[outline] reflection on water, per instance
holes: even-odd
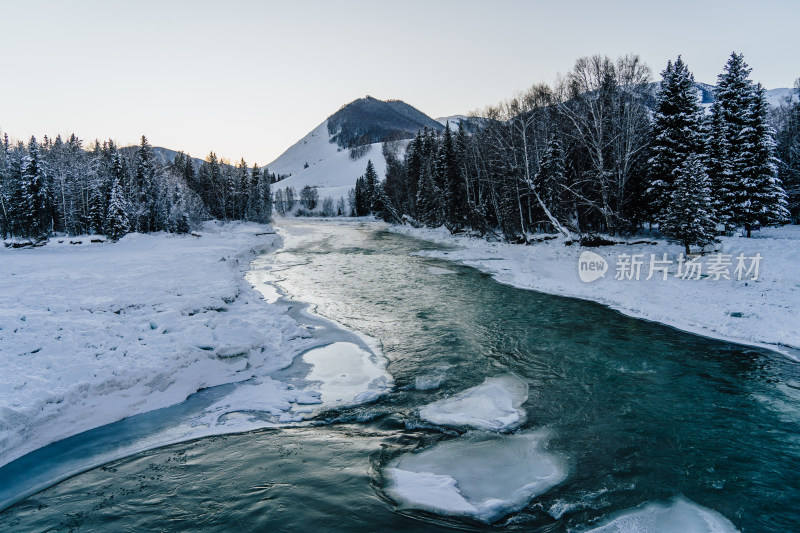
[[[411,255],[428,244],[384,231],[377,225],[291,221],[284,229],[288,249],[277,256],[285,267],[277,272],[280,287],[293,298],[315,304],[318,313],[382,341],[395,383],[395,391],[371,404],[329,412],[320,418],[332,425],[206,439],[149,452],[88,472],[32,497],[0,515],[0,529],[27,531],[52,529],[217,530],[371,531],[415,528],[420,531],[460,528],[563,531],[595,525],[605,517],[650,501],[668,502],[679,495],[722,514],[743,531],[800,531],[800,485],[796,478],[800,465],[800,375],[797,364],[767,351],[706,339],[622,315],[595,304],[519,290],[498,284],[472,269]],[[383,467],[412,449],[459,437],[461,430],[438,428],[418,418],[419,407],[482,383],[485,378],[511,372],[528,383],[527,419],[518,432],[547,428],[550,449],[569,462],[566,480],[493,526],[411,510],[397,511],[383,491]]]

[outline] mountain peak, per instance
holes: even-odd
[[[410,138],[418,131],[426,127],[438,131],[443,129],[442,125],[420,111],[401,100],[380,100],[367,95],[345,105],[328,118],[328,131],[332,142],[343,148],[350,148],[357,146],[390,140]]]

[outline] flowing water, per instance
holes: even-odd
[[[144,452],[80,474],[26,499],[0,514],[1,531],[243,530],[248,531],[438,531],[449,530],[568,531],[588,528],[626,509],[681,496],[723,515],[741,531],[800,531],[800,366],[782,356],[765,350],[716,341],[625,316],[593,303],[520,290],[499,284],[473,269],[411,254],[434,245],[386,232],[381,225],[291,220],[283,229],[288,245],[277,255],[279,286],[290,298],[314,304],[317,313],[380,341],[396,384],[394,390],[374,403],[323,413],[308,426],[207,438]],[[534,498],[527,506],[489,525],[470,519],[399,508],[385,490],[384,467],[403,453],[464,437],[464,430],[434,426],[419,419],[419,407],[482,383],[485,378],[512,373],[528,383],[527,419],[516,432],[546,430],[548,450],[563,460],[567,472],[563,482]]]

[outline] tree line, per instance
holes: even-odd
[[[65,142],[59,135],[54,141],[46,137],[39,143],[34,136],[26,143],[11,144],[6,134],[0,144],[0,233],[4,238],[15,237],[36,242],[56,233],[71,235],[86,234],[104,234],[115,240],[129,232],[148,232],[163,231],[185,233],[202,220],[209,218],[266,222],[271,219],[272,210],[271,181],[277,177],[255,166],[248,168],[244,160],[235,166],[219,161],[213,151],[199,167],[192,158],[181,152],[169,163],[160,163],[146,137],[142,136],[140,145],[134,148],[120,148],[112,141],[96,142],[87,150],[73,133]]]
[[[668,237],[687,246],[708,244],[718,232],[744,228],[749,236],[754,227],[781,224],[798,215],[798,105],[783,114],[784,126],[775,138],[764,89],[749,79],[750,70],[741,54],[732,53],[719,78],[710,112],[706,114],[697,97],[693,76],[681,58],[668,64],[657,92],[650,82],[650,70],[634,55],[613,60],[600,56],[582,58],[553,88],[543,83],[512,99],[487,108],[471,119],[474,132],[470,134],[462,121],[455,132],[448,125],[442,135],[423,129],[407,146],[404,153],[393,143],[383,145],[387,166],[385,181],[372,185],[364,175],[355,191],[359,213],[372,212],[390,220],[406,220],[432,227],[445,226],[454,232],[471,230],[513,242],[527,242],[535,232],[632,234],[655,225]]]

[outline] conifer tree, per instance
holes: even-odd
[[[788,114],[786,122],[777,135],[777,156],[779,160],[779,178],[787,193],[788,199],[788,206],[794,223],[800,222],[800,99],[788,104]],[[797,90],[795,98],[800,97],[800,79],[796,83]]]
[[[19,201],[20,225],[24,236],[39,239],[45,238],[52,231],[53,223],[51,215],[51,209],[52,201],[43,160],[40,153],[38,144],[35,137],[31,137],[28,146],[28,153],[21,159],[18,203]]]
[[[146,137],[142,135],[140,145],[136,153],[136,159],[134,167],[134,196],[136,203],[135,223],[137,231],[145,232],[156,231],[157,217],[155,173],[155,163],[152,148]]]
[[[435,183],[442,196],[442,209],[444,218],[451,230],[457,230],[463,228],[466,223],[466,190],[464,182],[461,178],[453,139],[448,121],[438,149],[435,162]]]
[[[647,193],[652,214],[658,219],[666,208],[671,196],[672,185],[675,179],[675,175],[689,156],[703,153],[704,145],[702,125],[702,110],[697,99],[693,76],[679,55],[674,65],[670,60],[662,74],[663,79],[658,95],[651,136],[651,156],[649,160],[649,177],[650,183]]]
[[[354,191],[353,216],[364,216],[368,215],[370,211],[369,198],[369,190],[364,176],[360,176],[356,181]]]
[[[713,207],[708,178],[702,161],[699,155],[690,155],[675,174],[675,178],[672,189],[670,202],[659,220],[661,232],[671,241],[683,244],[687,256],[690,252],[690,246],[704,246],[713,242],[716,223],[713,217]]]
[[[748,77],[751,70],[744,61],[742,55],[734,52],[726,65],[725,70],[719,77],[715,103],[712,108],[711,127],[708,154],[715,211],[718,218],[729,230],[743,225],[749,238],[754,225],[777,225],[788,219],[786,194],[777,176],[777,161],[774,156],[775,146],[773,133],[767,122],[767,105],[762,87],[754,85]]]
[[[417,214],[420,221],[424,224],[433,227],[438,227],[442,222],[442,215],[441,194],[434,181],[433,175],[430,165],[424,165],[422,169],[416,202]]]
[[[122,167],[119,151],[115,156],[114,168],[115,170],[112,180],[108,210],[105,227],[105,233],[111,240],[116,241],[130,231],[130,227],[121,179],[121,171],[117,171]]]
[[[734,190],[734,198],[736,209],[735,222],[744,227],[749,238],[753,227],[757,225],[766,226],[778,225],[788,221],[787,196],[777,175],[777,167],[778,161],[774,155],[775,151],[774,133],[767,120],[768,106],[763,88],[759,83],[754,89],[748,114],[749,126],[741,132],[743,150],[735,161],[736,167],[742,169],[737,181],[737,186]]]
[[[370,159],[368,160],[366,170],[364,176],[364,191],[367,208],[370,213],[376,212],[378,208],[377,203],[378,203],[377,192],[379,181],[378,176]]]
[[[750,126],[750,116],[753,97],[753,83],[748,77],[751,70],[744,61],[743,55],[732,52],[723,72],[719,75],[710,122],[710,133],[708,150],[708,168],[714,200],[714,209],[718,220],[731,230],[738,225],[738,218],[737,204],[741,201],[736,192],[739,187],[739,180],[743,174],[747,158],[751,153],[752,148],[743,134],[744,130]]]

